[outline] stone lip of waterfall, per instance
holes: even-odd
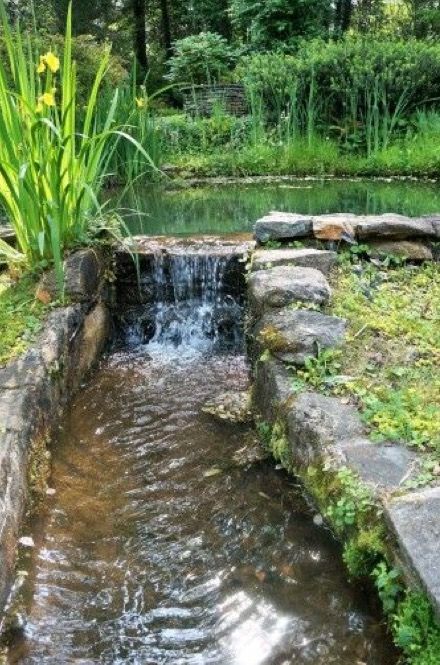
[[[243,308],[245,288],[245,262],[253,244],[241,236],[228,238],[209,236],[192,238],[159,238],[137,237],[131,240],[132,247],[138,256],[140,271],[140,294],[137,301],[124,310],[122,342],[130,346],[147,345],[148,351],[164,354],[188,354],[225,351],[243,351]]]

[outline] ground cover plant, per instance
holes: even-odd
[[[14,357],[22,353],[31,345],[41,328],[42,321],[47,311],[47,307],[35,299],[36,278],[31,275],[27,275],[17,282],[5,273],[0,276],[0,367]]]

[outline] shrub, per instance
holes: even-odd
[[[229,45],[226,39],[217,33],[207,32],[202,32],[197,35],[192,35],[176,41],[174,45],[174,55],[169,61],[169,71],[167,78],[176,83],[206,84],[221,80],[225,78],[234,62],[236,56],[234,51]]]

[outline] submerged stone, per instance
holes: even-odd
[[[284,308],[280,310],[266,312],[255,328],[254,334],[258,344],[263,348],[267,348],[275,357],[285,362],[301,365],[310,357],[316,357],[320,350],[337,346],[343,341],[346,323],[343,319],[333,316],[329,316],[316,311],[300,310],[289,308]]]
[[[291,266],[280,266],[267,270],[260,270],[252,273],[249,279],[249,293],[251,304],[256,310],[260,310],[283,307],[296,302],[306,302],[318,304],[324,304],[330,299],[331,291],[329,284],[321,272],[313,268],[306,268]]]
[[[321,271],[324,275],[328,275],[329,271],[336,261],[337,256],[336,252],[309,248],[292,249],[288,248],[284,249],[268,249],[258,250],[253,254],[252,261],[252,271],[286,265],[290,265],[314,268]]]
[[[251,422],[253,418],[251,409],[250,396],[249,391],[243,391],[237,392],[233,391],[229,391],[220,394],[215,398],[206,402],[202,409],[202,411],[220,420],[235,423],[246,423]]]

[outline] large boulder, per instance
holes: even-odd
[[[280,266],[267,270],[262,270],[252,273],[248,281],[250,302],[254,310],[258,313],[266,309],[283,307],[295,302],[304,302],[318,304],[323,304],[329,301],[331,294],[330,286],[321,272],[312,268],[304,268],[292,266]]]
[[[313,223],[313,218],[308,215],[303,215],[295,213],[290,213],[273,211],[257,221],[254,228],[256,240],[260,243],[265,243],[272,240],[278,241],[281,240],[286,241],[312,237]]]
[[[343,341],[346,322],[340,318],[323,314],[319,312],[306,310],[297,310],[290,308],[283,308],[279,310],[266,312],[256,325],[254,331],[254,336],[259,347],[267,349],[277,358],[285,362],[302,365],[306,359],[317,355],[321,349],[337,346]]]
[[[428,218],[409,218],[401,215],[393,214],[386,214],[379,216],[368,216],[360,219],[356,228],[356,234],[359,240],[363,241],[374,239],[398,239],[402,240],[416,238],[426,238],[431,239],[435,238],[435,233],[432,221]]]
[[[86,248],[78,251],[68,256],[64,262],[64,296],[72,302],[86,302],[94,299],[97,294],[101,276],[104,270],[104,259],[101,251],[93,248]],[[43,302],[48,303],[58,297],[58,287],[55,272],[51,271],[44,275],[39,284],[37,290],[36,297]]]
[[[289,265],[314,268],[321,271],[324,275],[328,275],[337,258],[336,252],[309,248],[292,249],[286,248],[284,249],[262,249],[258,250],[253,254],[251,268],[254,271],[280,266]]]

